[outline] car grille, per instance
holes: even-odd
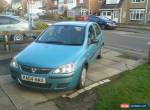
[[[42,68],[32,67],[24,65],[20,65],[21,69],[25,72],[37,74],[47,74],[53,69],[46,68]]]
[[[52,85],[53,84],[46,84],[34,83],[26,81],[21,80],[22,84],[26,86],[31,86],[29,87],[37,88],[50,89]]]

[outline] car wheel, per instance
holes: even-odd
[[[87,70],[85,66],[84,66],[81,71],[79,82],[77,88],[80,89],[84,87],[85,85],[86,80],[86,76]]]
[[[97,57],[97,59],[101,59],[102,57],[102,49],[103,49],[102,47]]]
[[[101,29],[104,30],[106,28],[105,25],[101,25]]]
[[[23,37],[25,37],[21,34],[16,34],[15,36],[14,34],[13,40],[15,41],[19,41],[23,40]]]

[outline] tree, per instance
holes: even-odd
[[[9,5],[5,0],[0,0],[0,13],[6,9]]]

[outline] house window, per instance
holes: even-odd
[[[68,3],[73,3],[75,1],[73,0],[68,0]]]
[[[106,0],[106,4],[118,4],[120,1],[121,0]]]
[[[133,4],[134,3],[138,3],[146,1],[144,0],[131,0]]]
[[[149,11],[148,17],[148,21],[150,21],[150,13]]]
[[[98,0],[99,3],[103,1],[102,0]]]
[[[130,20],[143,20],[145,15],[145,9],[130,9]]]

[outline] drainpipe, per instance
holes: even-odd
[[[148,10],[149,0],[147,0],[146,4],[146,8],[145,19],[145,25],[147,22],[147,18]]]
[[[122,23],[122,8],[120,8],[120,23]]]
[[[89,15],[91,14],[90,11],[91,13],[91,9],[90,2],[92,1],[89,0]]]

